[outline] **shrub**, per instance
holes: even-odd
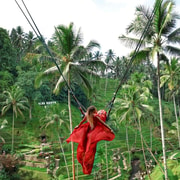
[[[8,176],[9,177],[14,177],[15,180],[17,178],[15,178],[18,167],[18,159],[14,156],[16,155],[12,155],[8,154],[6,155],[0,155],[0,163],[2,164],[0,164],[3,168],[4,172],[3,170],[2,173],[0,175],[2,177]],[[6,178],[7,180],[12,178]]]
[[[9,180],[10,179],[4,169],[0,170],[0,180]]]

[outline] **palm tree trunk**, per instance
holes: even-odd
[[[77,162],[76,169],[77,167],[76,172],[77,176],[76,174],[77,180],[78,180],[79,173],[78,168],[79,164]]]
[[[174,110],[175,112],[176,121],[177,131],[178,137],[179,149],[180,147],[180,137],[179,126],[177,114],[176,103],[175,99],[175,95],[173,94]]]
[[[11,153],[15,152],[14,151],[14,109],[13,111],[13,115],[12,128],[12,142]]]
[[[61,150],[63,154],[64,159],[67,172],[68,175],[68,179],[70,179],[69,171],[66,159],[64,151],[60,137],[60,136],[58,132],[60,131],[57,130],[58,138]],[[57,126],[58,128],[58,125]]]
[[[94,68],[92,68],[92,72],[90,74],[90,80],[92,88],[93,88],[94,82],[93,74]]]
[[[105,148],[106,158],[106,162],[107,174],[107,179],[109,179],[108,167],[108,163],[107,150],[107,142],[105,140]]]
[[[70,90],[68,90],[68,105],[69,113],[70,127],[70,132],[71,134],[73,130],[72,127],[72,121],[71,106],[71,97]],[[75,180],[75,170],[74,155],[74,144],[71,140],[71,144],[72,156],[72,166],[73,180]],[[68,86],[70,86],[70,74],[68,74]]]
[[[147,149],[150,153],[153,158],[159,167],[162,173],[164,174],[164,172],[162,168],[161,167],[161,166],[155,157],[152,152],[152,151],[151,147],[150,149],[144,138],[143,139],[143,135],[142,137],[141,135],[142,141],[145,145]],[[138,126],[137,122],[136,120],[137,128]],[[141,125],[140,126],[141,128]],[[151,128],[152,130],[152,127]]]
[[[160,86],[160,65],[159,52],[157,55],[157,89],[158,93],[159,107],[160,118],[161,134],[162,146],[163,154],[164,166],[165,180],[168,180],[167,166],[166,157],[165,145],[164,130],[163,122],[162,109],[161,97]]]
[[[152,151],[152,126],[150,124],[150,147]]]
[[[32,104],[29,100],[29,119],[32,119]]]
[[[137,131],[135,131],[135,139],[134,137],[135,141],[134,139],[134,146],[135,144],[134,148],[136,149],[137,137]]]
[[[106,73],[106,75],[105,88],[105,94],[104,94],[106,97],[107,86],[108,82],[108,78]],[[106,72],[107,74],[107,70],[106,68]]]
[[[164,173],[163,169],[162,169],[160,164],[157,160],[153,154],[151,150],[144,139],[143,137],[143,141],[144,143],[147,148],[147,149],[150,153],[153,158],[159,167],[162,173],[164,174]]]
[[[144,158],[145,163],[146,171],[150,180],[151,180],[151,179],[148,168],[147,167],[147,162],[145,154],[144,147],[143,139],[142,132],[140,119],[138,119],[139,125],[139,129],[141,140],[141,144]]]
[[[129,163],[128,161],[130,167],[131,161],[130,151],[129,144],[128,132],[128,128],[126,124],[126,142],[129,156]]]

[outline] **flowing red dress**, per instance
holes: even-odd
[[[71,140],[73,142],[78,143],[77,152],[77,158],[78,162],[82,165],[84,175],[85,174],[91,174],[91,173],[93,166],[96,150],[97,143],[101,140],[112,141],[115,137],[115,136],[112,130],[104,123],[106,120],[106,111],[102,110],[100,110],[94,115],[93,120],[94,124],[94,128],[92,130],[89,123],[90,122],[82,123],[86,121],[86,115],[78,127],[74,129],[70,136],[66,141],[68,144]]]

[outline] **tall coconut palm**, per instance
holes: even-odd
[[[22,57],[24,52],[25,52],[25,34],[23,28],[21,26],[17,26],[17,28],[15,29],[13,28],[10,35],[11,39],[11,41],[13,45],[17,52],[18,60],[21,60]]]
[[[30,33],[25,34],[25,40],[26,52],[31,53],[32,53],[35,47],[34,46],[35,44],[38,40],[38,38],[33,35],[35,34],[31,31],[28,32]]]
[[[115,116],[117,120],[117,122],[116,126],[119,127],[121,123],[125,124],[126,132],[126,142],[127,148],[129,155],[129,166],[131,161],[130,150],[128,134],[128,130],[129,124],[133,123],[132,122],[132,119],[130,117],[131,112],[130,107],[127,101],[127,100],[123,99],[126,97],[119,99],[120,98],[116,98],[114,105],[115,106],[114,108],[115,110],[113,114],[111,115],[114,116]],[[121,91],[123,97],[126,93],[123,88]],[[122,108],[119,108],[120,107]]]
[[[0,43],[1,41],[0,55],[1,59],[0,57],[0,70],[2,74],[2,71],[6,71],[7,70],[9,72],[14,72],[17,65],[16,62],[16,54],[15,49],[12,45],[11,41],[9,37],[9,35],[6,29],[0,28]],[[0,79],[2,80],[1,76]],[[1,88],[2,90],[2,85]]]
[[[20,114],[23,118],[23,111],[28,110],[28,100],[25,96],[24,98],[24,93],[22,89],[21,89],[17,86],[12,86],[12,88],[8,91],[3,91],[3,99],[5,99],[1,102],[0,102],[2,106],[2,110],[1,111],[3,116],[7,111],[12,110],[12,143],[11,151],[13,154],[14,150],[14,134],[15,118],[17,118],[18,114]]]
[[[121,99],[117,99],[116,102],[117,104],[118,102],[118,108],[116,108],[116,113],[118,118],[119,117],[120,122],[125,121],[126,123],[126,134],[128,134],[127,131],[127,125],[131,123],[135,123],[138,127],[140,133],[142,149],[143,151],[144,159],[146,167],[146,170],[149,176],[149,173],[147,169],[145,152],[144,150],[142,130],[141,127],[141,119],[144,113],[148,111],[146,110],[152,111],[152,107],[147,104],[147,101],[150,96],[150,92],[148,86],[146,86],[150,83],[145,81],[143,83],[142,79],[142,78],[139,80],[133,81],[133,77],[132,79],[129,83],[129,85],[125,85],[122,87],[124,91],[124,97],[121,97]],[[134,76],[138,77],[137,76],[136,73]],[[142,86],[142,84],[144,84],[144,86]]]
[[[171,59],[170,63],[167,63],[165,66],[165,70],[163,71],[163,75],[160,77],[161,81],[161,86],[163,86],[167,81],[168,83],[168,87],[171,93],[170,93],[172,97],[174,105],[174,109],[176,121],[177,132],[178,138],[179,148],[180,146],[180,135],[178,119],[177,113],[176,102],[175,97],[177,92],[180,91],[179,87],[180,79],[180,65],[178,63],[178,58],[175,58],[175,57]]]
[[[112,49],[109,49],[106,53],[105,62],[108,64],[112,65],[112,64],[115,60],[116,56]]]
[[[117,79],[123,76],[124,70],[125,68],[126,70],[126,61],[127,61],[125,57],[123,56],[124,57],[119,58],[121,57],[116,57],[115,62],[114,60],[113,64],[114,78]]]
[[[84,59],[83,57],[83,61],[80,62],[84,64],[84,66],[88,67],[89,70],[91,70],[90,77],[90,82],[93,87],[94,82],[93,81],[94,76],[95,78],[94,73],[95,72],[103,72],[105,68],[105,63],[102,61],[103,55],[100,51],[96,51],[93,53],[91,52],[86,55]]]
[[[49,128],[47,127],[51,125],[51,126],[55,127],[58,138],[59,144],[63,155],[66,168],[68,177],[69,180],[70,178],[69,171],[64,150],[61,139],[60,134],[60,130],[62,133],[62,129],[63,130],[61,126],[62,126],[63,124],[65,128],[65,123],[66,119],[65,115],[66,111],[64,110],[63,110],[59,113],[61,114],[56,114],[52,113],[51,115],[51,113],[46,116],[42,118],[41,119],[42,124],[43,122],[42,128]]]
[[[83,60],[87,54],[93,50],[94,47],[98,48],[101,46],[95,41],[90,41],[88,45],[86,47],[82,46],[82,35],[80,29],[79,29],[77,33],[75,32],[73,23],[70,23],[69,26],[60,25],[55,28],[55,32],[52,39],[53,47],[53,52],[56,53],[59,60],[57,63],[61,66],[61,69],[63,69],[62,73],[59,77],[56,84],[54,89],[54,93],[58,94],[63,85],[67,84],[66,85],[70,88],[72,83],[78,83],[79,85],[83,85],[86,89],[87,94],[92,92],[91,91],[91,86],[88,80],[86,75],[90,72],[88,68],[87,66],[86,68],[87,61]],[[72,132],[73,128],[71,110],[71,95],[72,91],[68,87],[68,106],[69,112],[70,128],[70,132]],[[46,77],[49,73],[50,74],[58,72],[58,70],[57,65],[46,70],[42,75]],[[73,175],[73,179],[75,179],[74,153],[73,142],[71,142],[72,152],[72,157]]]
[[[180,49],[172,45],[180,43],[180,28],[175,29],[176,21],[180,18],[178,14],[174,13],[174,9],[175,3],[171,0],[167,0],[163,2],[160,0],[156,0],[154,5],[155,11],[153,19],[144,39],[142,40],[142,44],[141,49],[136,55],[136,60],[144,60],[148,57],[153,60],[157,60],[157,85],[159,104],[160,118],[161,130],[161,134],[163,154],[164,163],[165,179],[168,179],[167,169],[166,156],[165,148],[164,131],[161,100],[160,85],[160,60],[167,60],[167,53],[172,54],[180,55]],[[152,10],[148,9],[143,6],[138,6],[136,9],[136,17],[134,21],[127,27],[127,35],[133,33],[135,36],[140,38],[145,28],[145,25],[149,22],[151,18]],[[123,35],[118,38],[123,42],[125,42],[127,46],[132,47],[138,43],[140,39]]]
[[[113,63],[116,57],[116,56],[112,49],[109,49],[106,53],[105,61],[106,65],[106,76],[105,91],[105,97],[106,95],[106,91],[108,83],[108,71],[109,67],[112,73],[112,71]]]

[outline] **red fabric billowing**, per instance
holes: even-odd
[[[98,142],[101,140],[112,141],[115,137],[114,133],[113,132],[108,126],[103,123],[106,121],[106,113],[104,110],[100,110],[97,114],[95,114],[93,119],[94,121],[94,127],[91,131],[91,128],[89,122],[82,124],[73,130],[72,135],[71,133],[70,137],[66,140],[68,144],[70,141],[78,143],[77,154],[77,158],[78,162],[82,165],[84,175],[85,174],[90,174],[92,170],[93,166],[96,149],[97,142]],[[86,120],[86,118],[85,116],[82,122]],[[101,121],[97,118],[99,118],[103,121],[102,123]]]

